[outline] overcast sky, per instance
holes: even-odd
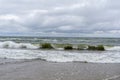
[[[85,36],[94,37],[120,37],[120,0],[0,0],[0,35],[7,36],[5,35],[24,36],[66,36],[71,37],[69,36],[76,37],[87,37]]]

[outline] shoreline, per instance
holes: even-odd
[[[21,63],[8,64],[0,65],[0,80],[120,80],[120,64],[118,63],[85,63],[75,62],[59,63],[49,62],[38,60],[32,60],[34,61],[30,61]],[[111,79],[111,78],[115,78],[116,79]]]

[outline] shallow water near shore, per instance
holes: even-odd
[[[114,38],[48,38],[30,37],[26,37],[28,38],[22,37],[1,37],[0,40],[0,59],[1,57],[0,61],[1,63],[5,61],[11,61],[11,62],[15,60],[15,61],[20,60],[33,60],[38,59],[51,62],[82,62],[99,63],[120,63],[120,39]],[[77,45],[104,45],[105,49],[105,51],[94,51],[80,50],[76,50],[64,51],[62,47],[64,45],[68,45],[66,44]],[[43,43],[50,43],[56,48],[52,50],[47,50],[39,49],[39,45]],[[59,48],[58,46],[59,43]],[[62,43],[62,46],[61,45]]]

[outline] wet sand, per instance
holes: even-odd
[[[0,80],[120,80],[120,64],[103,64],[87,63],[81,63],[77,62],[71,63],[54,63],[38,60],[34,60],[36,61],[32,61],[15,63],[10,64],[12,63],[4,64],[0,65]]]

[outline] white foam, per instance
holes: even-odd
[[[35,49],[39,47],[33,45],[29,43],[16,43],[12,41],[6,41],[4,42],[0,42],[0,48],[11,48],[16,49],[20,48],[18,49],[24,48],[31,49]]]
[[[47,61],[54,62],[73,62],[77,61],[84,62],[84,61],[86,62],[101,63],[120,63],[120,52],[116,52],[114,53],[109,51],[103,52],[105,51],[101,52],[95,52],[97,53],[89,52],[90,53],[82,52],[84,53],[78,52],[65,51],[49,50],[29,50],[13,49],[0,49],[0,58],[6,58],[10,59],[8,58],[15,59],[37,59],[39,58]]]
[[[110,47],[105,46],[105,49],[107,50],[111,50],[114,51],[112,50],[120,51],[120,46],[116,46]]]

